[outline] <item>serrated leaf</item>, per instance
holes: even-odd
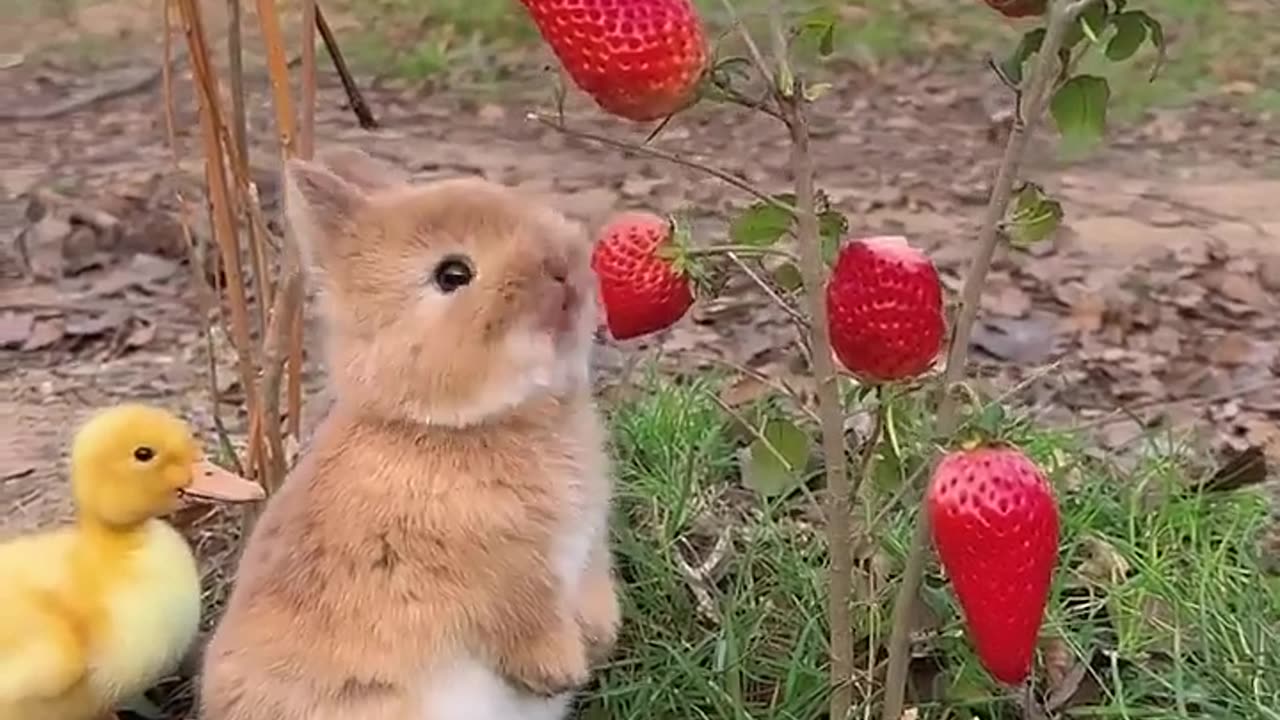
[[[1134,12],[1127,12],[1116,16],[1113,21],[1115,32],[1108,44],[1105,53],[1109,60],[1120,62],[1131,58],[1140,48],[1147,38],[1149,30],[1140,13]]]
[[[1045,28],[1037,28],[1024,34],[1012,53],[997,66],[1000,72],[1011,85],[1016,86],[1021,84],[1023,77],[1023,69],[1027,60],[1037,53],[1041,47],[1046,34]]]
[[[1107,107],[1110,97],[1110,86],[1105,78],[1092,75],[1079,75],[1072,78],[1060,87],[1051,100],[1050,111],[1064,140],[1071,144],[1089,144],[1102,138],[1106,130]]]
[[[761,433],[762,438],[758,438],[747,448],[746,459],[742,472],[744,482],[763,497],[774,497],[797,487],[803,479],[810,452],[810,438],[803,430],[788,420],[777,418],[768,421]]]
[[[1016,247],[1027,247],[1045,239],[1059,226],[1064,214],[1061,204],[1047,195],[1040,186],[1034,183],[1027,183],[1017,192],[1004,224],[1004,228],[1010,243]]]
[[[738,245],[765,247],[775,244],[791,227],[794,215],[784,209],[761,200],[737,216],[731,224],[729,231],[730,238],[733,244]]]
[[[780,288],[787,292],[793,292],[803,287],[803,278],[799,269],[794,263],[787,262],[774,270],[772,275],[774,283]]]

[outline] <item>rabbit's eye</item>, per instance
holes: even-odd
[[[154,458],[155,454],[151,447],[141,446],[134,449],[133,455],[136,460],[140,462],[148,462]]]
[[[466,258],[459,256],[449,256],[440,261],[433,272],[433,280],[436,286],[445,294],[449,294],[471,283],[474,278],[474,270]]]

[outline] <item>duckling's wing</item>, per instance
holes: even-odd
[[[85,647],[70,621],[36,595],[9,591],[0,593],[0,706],[18,701],[60,695],[73,686],[87,673]]]
[[[87,673],[87,650],[74,618],[60,602],[56,588],[62,579],[72,538],[67,533],[51,533],[46,535],[12,540],[0,546],[0,577],[7,579],[0,587],[0,707],[19,700],[55,696],[67,691]]]

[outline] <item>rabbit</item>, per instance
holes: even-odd
[[[592,398],[587,365],[597,313],[586,230],[555,211],[498,184],[472,177],[412,185],[361,151],[335,147],[314,161],[288,160],[285,183],[286,215],[321,303],[333,404],[281,489],[269,501],[245,548],[236,582],[204,655],[200,705],[204,720],[559,720],[617,638],[620,611],[607,535],[611,485],[604,427]]]

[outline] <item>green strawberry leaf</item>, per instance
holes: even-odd
[[[1138,10],[1125,13],[1127,15],[1136,15],[1146,27],[1148,38],[1158,54],[1149,76],[1149,81],[1153,81],[1157,78],[1167,59],[1167,46],[1163,27],[1160,22],[1145,12]]]
[[[1105,52],[1108,59],[1119,62],[1130,59],[1141,47],[1148,37],[1148,28],[1140,12],[1125,12],[1116,16],[1113,21],[1115,32],[1107,45]]]
[[[1106,3],[1095,3],[1084,11],[1073,26],[1067,32],[1062,47],[1070,50],[1087,37],[1094,43],[1099,42],[1099,36],[1105,29],[1110,19],[1110,11]]]
[[[774,270],[772,275],[774,283],[780,288],[787,292],[793,292],[798,290],[803,287],[803,279],[799,268],[793,263],[787,262]]]
[[[1024,34],[1012,53],[1006,58],[994,67],[1008,86],[1017,87],[1021,85],[1023,78],[1023,72],[1026,62],[1040,50],[1046,34],[1045,28],[1037,28]]]
[[[1089,145],[1101,139],[1106,131],[1107,107],[1111,92],[1106,78],[1093,75],[1077,75],[1069,80],[1058,89],[1050,102],[1050,111],[1065,142],[1071,145]]]
[[[776,418],[768,421],[758,438],[746,449],[742,473],[744,482],[763,497],[768,498],[780,495],[797,487],[803,480],[811,449],[809,435],[789,420]]]
[[[736,245],[767,247],[776,244],[789,230],[793,221],[792,213],[775,205],[761,201],[754,204],[735,218],[730,225],[729,232],[731,242]]]
[[[835,50],[835,33],[838,17],[831,11],[824,8],[811,13],[798,25],[797,40],[807,43],[812,40],[816,40],[816,49],[819,55],[824,58],[831,56]]]
[[[819,233],[824,261],[829,265],[833,264],[838,254],[841,242],[848,231],[849,225],[847,218],[840,212],[833,210],[828,210],[819,214]]]
[[[1006,234],[1009,242],[1015,247],[1026,248],[1047,238],[1059,225],[1064,215],[1063,209],[1060,203],[1048,196],[1040,186],[1034,183],[1026,183],[1017,193],[1002,227]]]

